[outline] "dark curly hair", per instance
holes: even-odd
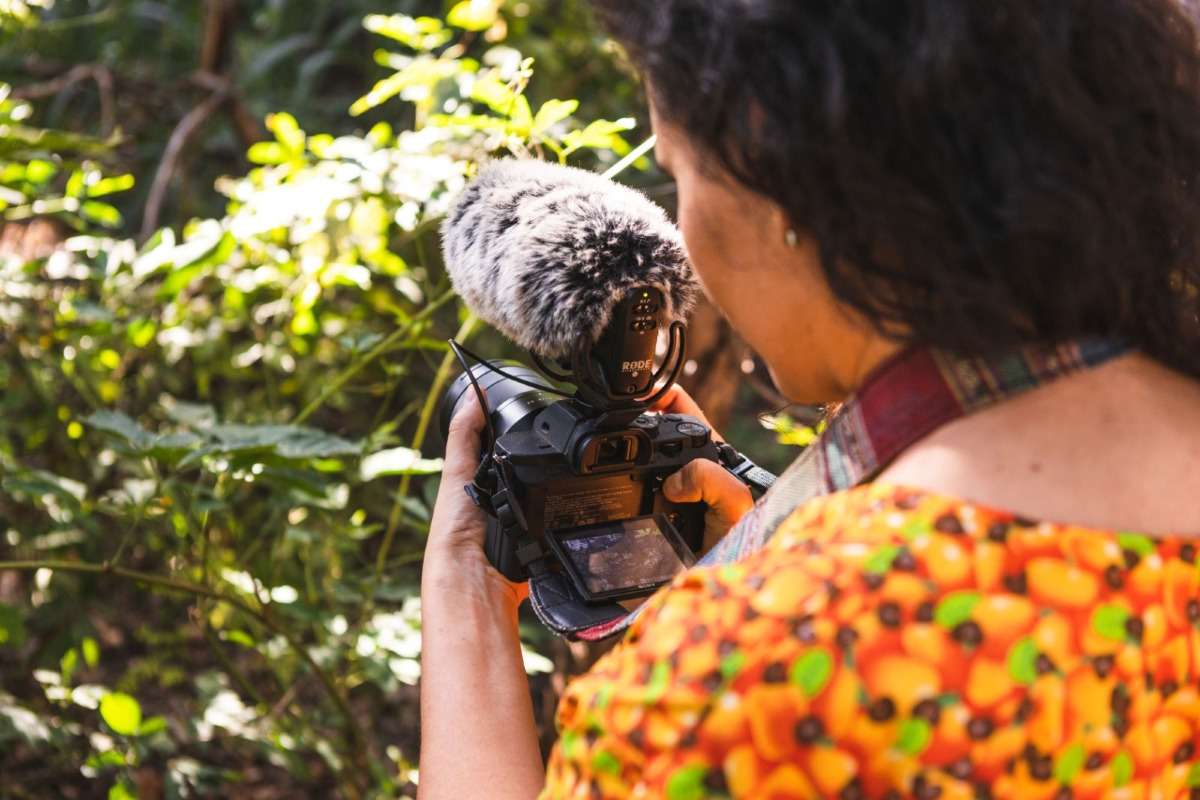
[[[1194,0],[592,0],[602,20],[644,74],[657,112],[727,175],[779,204],[819,247],[824,273],[835,294],[886,333],[961,353],[987,353],[1029,342],[1057,342],[1080,336],[1120,337],[1174,368],[1200,377],[1200,328],[1197,324],[1200,235],[1200,57]]]

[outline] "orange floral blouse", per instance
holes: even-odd
[[[620,645],[569,686],[558,711],[561,738],[551,756],[543,798],[819,798],[1200,798],[1200,686],[1200,575],[1196,543],[1185,537],[1158,537],[1036,522],[945,496],[875,484],[813,500],[791,515],[762,551],[737,564],[690,571],[652,599]]]

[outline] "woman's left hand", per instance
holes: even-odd
[[[527,594],[527,585],[509,582],[488,561],[483,550],[487,517],[473,502],[463,488],[473,481],[480,461],[482,432],[485,426],[483,413],[474,394],[469,392],[463,404],[450,423],[441,482],[433,513],[424,561],[423,593],[444,588],[458,594],[467,589],[480,589],[488,597],[495,596],[496,601],[516,608]]]
[[[418,796],[424,800],[439,800],[481,796],[481,790],[488,798],[524,800],[538,796],[544,777],[517,622],[517,609],[526,594],[525,586],[509,582],[488,562],[483,547],[488,520],[462,488],[473,480],[478,467],[484,418],[472,393],[450,424],[442,479],[432,517],[422,573],[421,781]]]

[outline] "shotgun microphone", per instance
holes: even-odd
[[[453,286],[477,315],[536,356],[563,361],[579,350],[591,351],[600,341],[624,303],[632,299],[630,319],[620,321],[654,334],[684,319],[700,292],[679,233],[662,209],[639,192],[583,170],[535,160],[491,161],[461,193],[442,226],[444,258]]]

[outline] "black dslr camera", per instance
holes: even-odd
[[[703,540],[705,505],[667,502],[660,489],[665,478],[697,458],[722,464],[754,489],[765,490],[775,478],[725,444],[715,442],[708,427],[691,416],[647,414],[646,409],[669,390],[685,359],[684,327],[677,321],[667,331],[667,351],[660,368],[655,368],[663,296],[656,288],[638,288],[625,296],[596,345],[550,364],[532,357],[545,376],[577,388],[568,396],[539,373],[512,361],[481,361],[468,368],[461,345],[450,342],[466,371],[448,389],[441,408],[442,433],[468,391],[479,392],[489,421],[480,470],[467,491],[489,514],[485,551],[492,564],[511,581],[524,581],[548,571],[564,571],[585,603],[601,603],[646,596],[694,562]]]

